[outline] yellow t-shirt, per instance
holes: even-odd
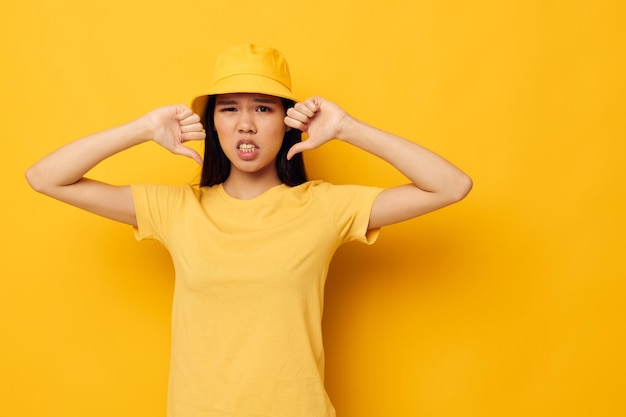
[[[176,273],[172,322],[172,342],[168,405],[168,417],[334,417],[335,412],[323,386],[324,362],[321,327],[325,278],[332,255],[342,243],[354,240],[372,244],[379,230],[367,231],[371,208],[380,188],[333,184],[320,181],[311,181],[295,187],[280,185],[251,200],[240,200],[230,197],[220,185],[209,187],[132,185],[138,224],[135,234],[138,239],[153,238],[164,244],[171,254]]]

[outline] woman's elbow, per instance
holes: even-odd
[[[41,188],[41,185],[39,179],[38,181],[38,176],[34,167],[31,167],[26,170],[25,174],[25,178],[27,182],[33,190],[40,192]]]
[[[460,201],[464,199],[469,193],[473,187],[473,182],[471,178],[465,174],[461,174],[455,183],[454,186],[450,187],[449,193],[450,203],[455,203]]]
[[[26,170],[25,175],[26,180],[32,189],[40,193],[46,194],[47,187],[46,186],[47,184],[45,180],[45,176],[36,166],[32,166]]]

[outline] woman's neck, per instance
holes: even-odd
[[[238,171],[231,171],[230,176],[223,182],[223,187],[227,194],[236,199],[246,200],[254,198],[264,193],[275,186],[282,184],[282,182],[276,173],[272,174],[268,173],[262,174],[258,172],[254,173],[246,173]]]

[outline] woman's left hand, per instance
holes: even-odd
[[[320,97],[311,97],[304,101],[296,103],[294,107],[287,110],[287,114],[284,121],[287,126],[293,128],[298,129],[308,134],[308,139],[292,146],[287,155],[287,159],[291,159],[297,153],[307,150],[314,149],[335,138],[341,139],[341,130],[346,120],[350,117],[345,111],[335,104]]]

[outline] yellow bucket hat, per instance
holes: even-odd
[[[282,54],[274,48],[261,46],[246,43],[233,46],[218,56],[216,62],[212,82],[207,92],[203,95],[195,98],[192,103],[192,110],[203,117],[209,96],[217,94],[238,93],[260,93],[298,101],[291,91],[291,80],[288,65]]]

